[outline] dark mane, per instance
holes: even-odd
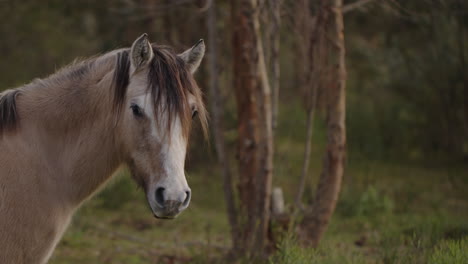
[[[95,58],[90,58],[90,59],[79,61],[77,60],[59,70],[55,73],[44,79],[36,79],[28,85],[46,86],[54,83],[62,83],[66,81],[77,83],[82,80],[85,75],[89,72],[93,65]],[[16,88],[0,92],[0,135],[4,132],[15,129],[17,127],[19,120],[17,109],[16,99],[19,94],[27,92],[21,88]]]
[[[10,129],[15,129],[17,122],[18,118],[16,106],[16,97],[20,91],[18,90],[8,90],[0,94],[0,135],[5,131],[12,130]]]
[[[153,45],[153,49],[154,57],[150,63],[147,79],[149,83],[147,88],[152,97],[154,106],[155,116],[159,116],[158,113],[165,112],[168,114],[168,131],[170,131],[170,126],[177,115],[181,120],[184,136],[188,136],[191,124],[191,111],[187,98],[189,93],[196,97],[198,104],[198,110],[200,119],[204,130],[206,131],[206,112],[201,100],[202,94],[196,83],[184,62],[171,48],[164,46],[159,46]],[[117,108],[119,113],[125,100],[126,92],[129,82],[129,71],[130,67],[129,50],[118,53],[117,58],[117,65],[114,74],[114,85],[115,89],[114,104]]]

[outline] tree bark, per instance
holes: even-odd
[[[219,86],[218,57],[218,43],[216,43],[217,37],[217,31],[216,27],[217,23],[215,1],[212,1],[208,9],[207,25],[208,31],[208,61],[210,81],[209,87],[211,107],[212,125],[214,139],[218,162],[219,162],[222,172],[222,177],[228,220],[231,227],[231,237],[233,244],[233,248],[239,248],[235,244],[236,240],[234,239],[238,231],[237,209],[235,203],[233,182],[229,158],[226,152],[226,147],[224,133],[224,128],[222,120],[223,115],[222,98]]]
[[[315,200],[312,209],[312,214],[308,215],[304,218],[305,224],[308,226],[307,231],[309,235],[309,243],[316,248],[327,227],[332,214],[336,206],[340,190],[344,170],[346,141],[345,116],[345,98],[346,76],[345,60],[344,29],[342,9],[342,0],[332,0],[331,14],[334,20],[333,31],[333,39],[335,47],[336,63],[335,68],[336,72],[336,82],[330,85],[327,97],[328,102],[327,107],[327,148],[324,161],[324,167],[320,178]]]
[[[277,125],[278,111],[280,83],[280,27],[281,23],[280,10],[282,0],[269,0],[268,3],[270,14],[271,19],[268,32],[270,44],[269,59],[270,57],[269,64],[270,65],[272,100],[272,127],[275,132]]]
[[[234,85],[236,97],[238,120],[238,138],[239,178],[238,191],[240,200],[239,211],[239,231],[236,237],[237,242],[235,244],[240,246],[238,253],[242,256],[249,258],[259,257],[265,253],[265,247],[267,239],[267,231],[270,215],[270,205],[273,144],[271,118],[271,93],[268,81],[260,33],[258,1],[254,0],[232,0],[233,49],[234,65]]]

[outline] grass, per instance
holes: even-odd
[[[439,244],[438,244],[436,248],[429,258],[429,264],[450,263],[459,264],[466,263],[468,259],[468,238],[464,237],[466,238],[459,240],[455,240],[443,241]]]
[[[322,253],[316,253],[319,263],[375,263],[427,263],[439,243],[451,243],[468,238],[468,203],[466,193],[466,169],[459,169],[428,168],[409,166],[396,166],[377,162],[373,164],[364,164],[354,163],[350,165],[338,206],[329,228],[319,248]],[[446,175],[458,172],[457,183],[451,183]],[[442,248],[440,254],[449,253]],[[338,257],[342,257],[347,261],[339,261]],[[462,243],[460,247],[468,248]],[[437,262],[441,263],[457,263],[455,262]]]
[[[190,208],[175,220],[158,220],[153,217],[141,190],[138,190],[128,175],[123,175],[111,186],[89,202],[79,210],[66,234],[57,249],[50,263],[155,263],[154,259],[172,264],[172,256],[177,256],[182,261],[200,251],[217,253],[217,249],[210,246],[229,247],[229,239],[226,235],[229,231],[227,221],[224,216],[223,204],[219,202],[215,203],[207,196],[201,195],[193,198]],[[196,186],[203,184],[195,179],[190,180]],[[133,188],[124,188],[120,185],[127,185]],[[199,188],[191,186],[194,191]],[[204,188],[208,194],[209,189]],[[120,191],[114,193],[114,189]],[[200,190],[200,194],[204,193]]]
[[[290,233],[280,244],[280,250],[269,259],[271,263],[457,263],[466,258],[468,233],[468,201],[464,191],[468,186],[464,168],[449,169],[391,165],[377,162],[368,164],[354,163],[349,164],[340,200],[335,213],[319,248],[315,250],[301,248]],[[213,179],[213,173],[206,174],[196,171],[189,179],[194,194],[192,203],[188,210],[173,221],[156,220],[151,215],[143,194],[125,174],[119,180],[80,209],[54,254],[50,264],[71,263],[222,263],[221,258],[230,244],[229,229],[225,215],[224,203],[219,179]],[[286,178],[287,174],[278,174],[274,185],[281,185],[285,190],[287,202],[292,203],[296,179]],[[458,177],[452,177],[452,183],[446,175],[458,173]]]

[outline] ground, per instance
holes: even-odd
[[[427,263],[437,252],[450,247],[451,242],[465,250],[465,258],[468,250],[468,204],[466,191],[468,186],[466,168],[431,168],[412,165],[398,166],[377,162],[357,162],[349,165],[337,210],[318,250],[301,249],[290,235],[282,242],[278,253],[269,260],[273,263],[310,263],[311,259],[323,263]],[[77,213],[71,225],[56,250],[50,263],[191,263],[196,262],[205,263],[209,261],[223,263],[220,259],[229,246],[229,227],[226,220],[222,190],[219,179],[213,179],[213,174],[208,175],[196,172],[188,177],[194,195],[190,207],[175,220],[160,220],[153,218],[142,193],[131,181],[127,175],[123,175],[105,191],[85,204]],[[284,188],[287,202],[293,201],[296,178],[282,177],[274,183]]]

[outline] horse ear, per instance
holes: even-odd
[[[148,39],[148,35],[145,33],[136,39],[132,45],[130,53],[131,55],[131,70],[130,68],[131,74],[132,74],[148,64],[152,59],[154,55],[153,52],[152,47]]]
[[[204,56],[205,50],[205,45],[203,39],[200,39],[193,47],[189,49],[178,55],[178,56],[184,60],[189,69],[191,73],[195,72],[199,66]]]

